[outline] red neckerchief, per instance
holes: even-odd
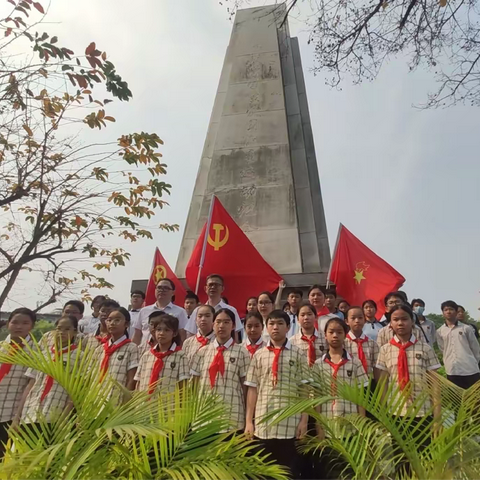
[[[279,362],[281,352],[285,349],[285,345],[282,345],[284,346],[278,348],[267,344],[266,348],[270,351],[274,353],[274,357],[272,365],[272,384],[274,388],[276,386],[278,382],[278,378]]]
[[[317,313],[317,317],[314,322],[315,328],[316,329],[318,330],[319,325],[318,323],[318,319],[322,316],[329,315],[330,313],[330,312],[326,306],[322,306],[324,307]]]
[[[0,382],[2,381],[5,376],[9,374],[13,364],[1,364],[0,369]],[[14,356],[17,350],[24,347],[23,343],[21,344],[14,343],[10,343],[9,356]]]
[[[245,345],[251,356],[252,357],[259,348],[261,348],[263,342],[256,344],[247,344]]]
[[[326,355],[324,361],[332,367],[333,371],[332,375],[331,390],[332,396],[335,396],[337,393],[336,380],[338,373],[339,369],[349,361],[349,359],[347,358],[342,358],[342,360],[337,364],[333,363]]]
[[[165,352],[158,352],[155,348],[151,348],[150,351],[156,358],[151,374],[149,382],[149,388],[148,393],[153,393],[155,386],[158,381],[159,377],[164,365],[163,359],[172,354],[181,350],[181,346],[176,346],[175,350],[170,349]]]
[[[107,343],[110,338],[110,335],[103,336],[99,335],[96,335],[95,338],[103,345]]]
[[[398,383],[401,390],[405,388],[409,382],[409,376],[408,361],[406,351],[410,346],[414,345],[417,341],[416,338],[414,342],[410,341],[404,344],[397,342],[394,337],[390,340],[390,344],[391,344],[399,348],[399,352],[397,364],[398,378]]]
[[[126,338],[121,342],[117,344],[113,344],[109,346],[107,342],[103,344],[104,354],[100,367],[100,380],[102,380],[108,370],[109,360],[113,353],[119,349],[123,346],[131,342],[131,339]]]
[[[70,351],[71,352],[77,349],[77,344],[72,344],[66,347],[65,347],[58,353],[55,346],[51,348],[52,358],[54,362],[64,354]],[[41,395],[40,402],[41,403],[49,393],[53,385],[54,380],[51,376],[47,376],[47,377],[44,389]]]
[[[216,381],[217,374],[220,373],[224,377],[225,368],[225,364],[223,354],[223,352],[228,348],[223,345],[217,347],[217,352],[212,362],[209,367],[209,373],[211,388],[214,388]]]
[[[368,366],[366,356],[363,347],[363,343],[369,342],[368,341],[368,337],[362,338],[364,339],[357,337],[352,339],[351,332],[348,332],[347,337],[349,340],[357,344],[358,352],[358,358],[362,364],[366,373],[368,374]]]
[[[197,332],[196,338],[197,342],[201,344],[201,345],[199,348],[199,349],[206,346],[209,342],[209,339],[200,334],[200,336]]]
[[[315,342],[316,338],[317,338],[315,334],[313,334],[309,337],[308,337],[302,333],[301,340],[308,342],[308,349],[307,353],[308,363],[310,367],[315,363],[316,359]]]

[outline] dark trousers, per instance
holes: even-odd
[[[8,431],[12,422],[8,421],[9,422],[1,422],[0,425],[0,460],[3,458],[6,450],[5,446],[8,440]]]
[[[459,387],[465,389],[467,389],[474,385],[476,382],[480,380],[480,373],[476,373],[476,374],[464,376],[456,375],[447,375],[447,379]]]
[[[291,473],[290,474],[290,478],[294,479],[299,478],[297,463],[298,465],[298,456],[295,439],[263,439],[255,438],[259,443],[259,448],[264,450],[264,454],[270,454],[269,460],[272,460],[279,465],[287,467]]]

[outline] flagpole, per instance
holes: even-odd
[[[212,198],[209,211],[203,244],[201,257],[198,272],[195,291],[195,294],[198,294],[199,285],[202,271],[204,263],[206,253],[206,249],[208,241],[208,238],[210,230],[214,204],[215,199],[215,195],[212,195]]]
[[[338,229],[336,241],[334,249],[333,254],[329,268],[327,276],[327,280],[326,287],[328,289],[330,285],[330,278],[332,267],[333,260],[335,257],[338,245],[340,234],[341,229],[343,226],[343,224],[341,222]]]

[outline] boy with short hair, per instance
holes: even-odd
[[[184,306],[184,308],[187,314],[188,319],[189,319],[193,312],[198,306],[200,302],[199,298],[194,292],[190,291],[188,291],[185,297]]]
[[[245,435],[257,437],[264,451],[271,454],[271,459],[291,469],[293,478],[297,478],[296,473],[297,454],[295,440],[304,436],[307,430],[308,414],[295,415],[273,425],[269,422],[261,422],[262,418],[271,412],[288,406],[288,398],[296,392],[300,395],[305,394],[302,385],[308,381],[306,356],[286,338],[290,327],[290,318],[287,313],[280,310],[275,310],[268,315],[266,328],[270,338],[266,346],[257,352],[252,359],[245,383],[248,387]]]
[[[328,309],[330,313],[330,314],[334,315],[343,320],[344,318],[343,312],[339,311],[337,307],[336,308],[337,295],[335,289],[330,288],[325,290],[325,305]]]
[[[89,334],[93,334],[97,329],[100,323],[99,316],[100,307],[107,298],[103,295],[98,295],[93,298],[91,306],[92,310],[92,315],[83,316],[79,321],[79,326],[78,330],[85,335]],[[66,314],[72,314],[71,312]]]
[[[413,312],[415,313],[418,321],[417,325],[423,333],[424,339],[432,348],[436,340],[436,328],[434,322],[429,319],[423,315],[425,310],[425,303],[421,298],[417,298],[412,300],[411,304]]]
[[[478,364],[480,360],[480,347],[478,342],[471,327],[457,320],[458,306],[454,301],[449,300],[442,303],[441,308],[445,320],[445,324],[437,330],[436,335],[437,343],[443,355],[443,359],[447,377],[451,382],[460,387],[466,389],[476,383],[480,378],[480,370]]]

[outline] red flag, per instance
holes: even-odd
[[[165,278],[171,279],[174,283],[176,288],[175,293],[175,303],[180,306],[183,307],[186,294],[186,290],[175,274],[171,269],[161,254],[157,246],[155,251],[154,260],[151,274],[147,286],[146,292],[145,305],[150,305],[156,302],[155,288],[157,283],[161,280]]]
[[[245,311],[246,302],[250,296],[256,296],[263,291],[273,292],[277,288],[281,278],[276,272],[262,257],[245,234],[228,213],[218,199],[214,196],[209,219],[202,230],[186,268],[186,276],[187,282],[192,289],[196,287],[198,275],[204,247],[207,224],[210,225],[208,238],[206,244],[203,265],[201,272],[198,293],[201,299],[205,302],[206,296],[203,288],[206,283],[206,276],[215,273],[221,275],[225,281],[225,290],[223,294],[228,298],[230,303],[241,312]]]
[[[371,299],[377,303],[378,308],[377,317],[384,313],[384,298],[389,292],[398,290],[405,283],[405,278],[390,265],[371,250],[341,224],[329,276],[329,280],[335,284],[337,293],[347,300],[352,305],[361,305],[364,300]]]

